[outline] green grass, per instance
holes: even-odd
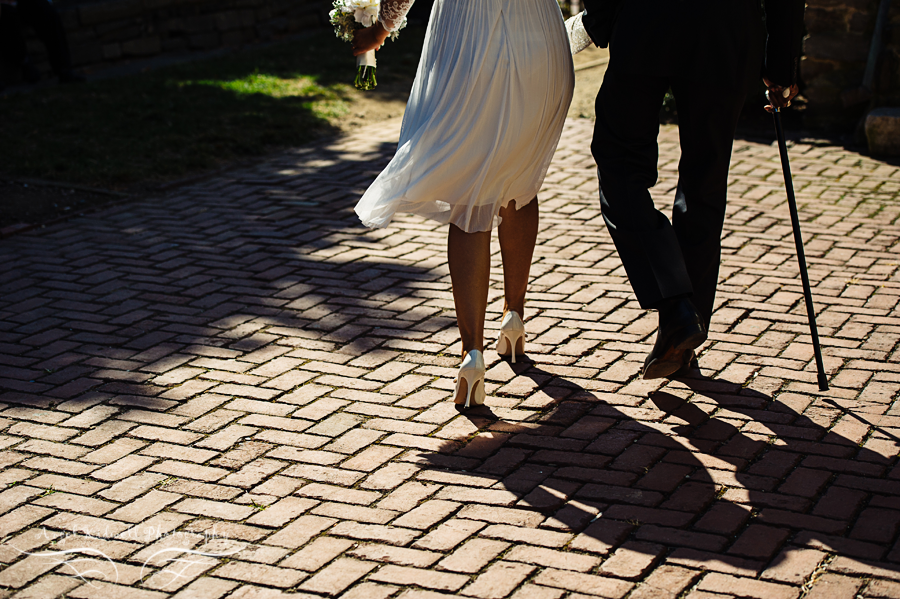
[[[241,159],[252,158],[338,131],[343,117],[351,112],[361,93],[352,87],[356,69],[348,45],[336,39],[329,29],[298,40],[234,52],[211,59],[172,66],[131,76],[72,86],[60,86],[0,97],[0,178],[38,178],[101,187],[121,189],[175,179]],[[379,88],[375,95],[407,86],[414,74],[424,34],[422,29],[408,28],[397,42],[389,42],[379,53]]]

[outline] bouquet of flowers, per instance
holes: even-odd
[[[333,0],[334,9],[329,13],[330,21],[334,26],[336,36],[344,41],[352,42],[356,31],[374,25],[377,19],[379,11],[379,0]],[[362,55],[357,57],[357,75],[355,81],[356,88],[363,90],[372,90],[377,84],[375,77],[376,62],[374,49]],[[390,33],[390,39],[396,40],[399,32],[406,24],[406,18],[397,30]]]

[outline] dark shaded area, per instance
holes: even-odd
[[[26,94],[0,96],[0,174],[6,178],[37,178],[121,189],[184,177],[241,159],[264,155],[278,149],[300,145],[316,138],[337,133],[354,93],[355,62],[347,46],[328,29],[302,39],[235,53],[204,61],[182,64],[119,79],[93,82],[78,86],[47,88]],[[378,77],[381,97],[404,97],[416,69],[424,31],[411,26],[395,43],[387,44],[379,55]]]
[[[629,409],[640,411],[653,406],[666,414],[658,428],[633,418],[622,408],[606,403],[601,396],[527,361],[510,366],[519,376],[526,376],[556,401],[527,420],[533,426],[526,428],[515,422],[504,422],[486,405],[465,414],[481,432],[506,432],[510,438],[488,455],[479,455],[479,435],[470,438],[471,447],[450,442],[440,452],[422,457],[435,468],[500,478],[491,488],[503,488],[519,496],[516,506],[541,512],[549,519],[542,527],[581,534],[572,541],[572,548],[604,553],[626,542],[633,551],[665,546],[654,560],[712,560],[728,567],[760,572],[785,562],[791,551],[814,547],[831,554],[869,561],[888,560],[878,566],[900,572],[900,549],[891,547],[899,526],[883,508],[894,501],[880,495],[896,484],[882,480],[897,459],[884,457],[822,426],[792,406],[808,406],[814,399],[791,395],[787,402],[730,381],[709,378],[696,371],[680,380],[688,387],[688,395],[659,391],[649,394],[650,403]],[[743,433],[735,424],[735,418],[769,428],[771,436]],[[818,469],[826,464],[843,472],[836,475]],[[874,490],[876,494],[867,508],[861,498]],[[886,440],[899,441],[893,434],[878,431]],[[887,516],[879,531],[872,521]],[[836,402],[825,399],[823,404],[838,409]]]
[[[24,224],[35,224],[58,218],[71,216],[88,210],[92,210],[110,203],[123,199],[122,195],[95,192],[64,186],[47,185],[0,180],[0,230],[11,225]]]
[[[318,145],[299,149],[298,154],[199,188],[179,190],[177,198],[137,202],[34,235],[25,234],[0,245],[0,360],[7,361],[0,402],[78,413],[97,404],[165,413],[216,387],[198,388],[154,379],[200,357],[237,358],[263,348],[344,353],[352,361],[383,349],[400,352],[408,362],[453,368],[459,357],[396,348],[395,340],[417,342],[453,328],[453,317],[437,308],[416,314],[407,306],[390,306],[416,289],[446,294],[450,286],[442,265],[425,269],[379,254],[431,229],[410,227],[391,241],[389,231],[364,233],[351,208],[394,150],[390,143],[351,158]],[[505,436],[494,445],[477,435],[447,441],[438,452],[421,452],[421,463],[431,468],[492,477],[491,484],[514,494],[514,505],[556,519],[548,529],[578,534],[568,548],[600,555],[630,541],[630,550],[652,552],[652,564],[669,559],[714,560],[749,572],[784,562],[786,550],[825,546],[828,554],[880,561],[892,571],[900,570],[900,550],[892,550],[898,533],[896,454],[886,457],[821,424],[823,405],[849,412],[835,400],[784,390],[768,393],[734,382],[694,376],[682,380],[687,387],[640,396],[607,394],[589,390],[546,365],[526,359],[510,368],[535,383],[527,398],[542,392],[552,400],[517,420],[488,405],[466,414],[479,431]],[[302,405],[315,401],[290,399],[304,382],[259,400]],[[740,429],[756,422],[769,430],[750,434]],[[872,404],[891,402],[893,397],[875,397]]]

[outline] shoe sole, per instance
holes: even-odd
[[[684,364],[685,356],[686,352],[690,351],[700,346],[706,340],[707,335],[701,331],[692,334],[677,344],[670,350],[654,361],[645,368],[643,375],[643,379],[648,380],[652,379],[665,378],[679,371]]]

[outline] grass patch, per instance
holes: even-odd
[[[397,42],[389,42],[379,53],[379,90],[361,93],[352,87],[356,67],[348,45],[336,39],[330,30],[322,30],[302,39],[243,50],[206,60],[180,64],[141,74],[75,86],[62,86],[0,97],[0,177],[44,179],[117,189],[140,187],[208,170],[236,160],[260,156],[281,148],[297,145],[339,130],[356,105],[378,98],[403,97],[415,72],[425,29],[410,27]]]

